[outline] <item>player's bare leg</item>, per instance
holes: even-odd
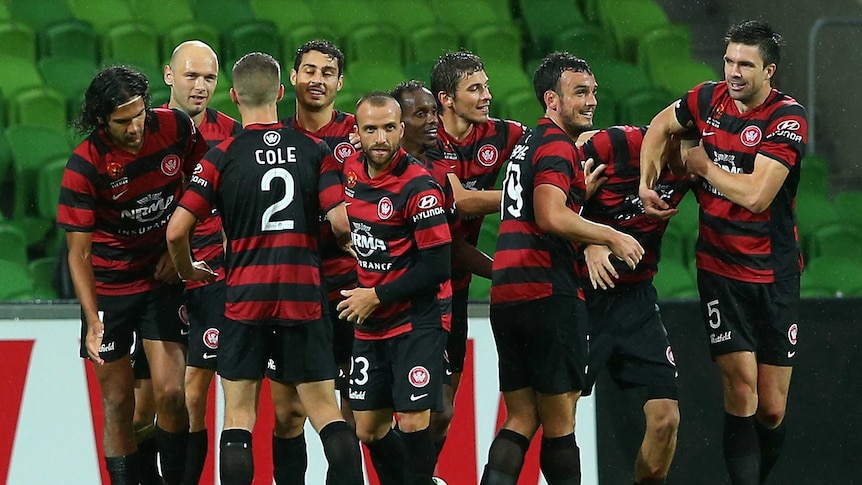
[[[206,460],[208,446],[208,437],[206,425],[206,414],[208,397],[215,372],[213,369],[209,369],[187,366],[185,373],[185,396],[190,425],[187,452],[187,459],[184,478],[184,483],[198,483]]]
[[[653,399],[646,402],[644,406],[644,412],[646,420],[646,432],[635,465],[635,483],[657,483],[661,481],[667,476],[675,451],[677,440],[677,432],[680,418],[677,400],[669,399]]]
[[[720,369],[724,393],[725,419],[723,445],[726,465],[733,485],[759,485],[761,454],[755,423],[755,416],[758,406],[758,365],[753,352],[734,352],[716,357],[716,362]]]
[[[101,389],[104,414],[103,443],[107,469],[114,483],[131,484],[138,483],[137,449],[132,427],[134,411],[134,380],[129,355],[116,361],[102,364],[92,364]]]
[[[251,485],[254,475],[252,447],[252,431],[256,421],[261,380],[242,379],[232,380],[222,377],[221,381],[224,394],[225,407],[224,414],[224,427],[220,439],[220,478],[222,483],[233,485]]]
[[[273,452],[274,478],[277,485],[285,485],[293,483],[300,483],[304,478],[307,468],[307,453],[304,429],[306,418],[306,411],[300,399],[295,386],[270,380],[270,387],[275,415],[275,428],[273,432]]]
[[[140,479],[142,485],[161,485],[161,477],[158,470],[157,446],[155,440],[155,428],[156,408],[151,379],[135,379],[135,408],[133,422],[133,430],[138,447]]]
[[[776,366],[764,364],[758,364],[758,407],[756,415],[757,421],[756,427],[759,439],[761,454],[760,483],[765,483],[768,476],[780,455],[786,431],[783,424],[792,372],[792,367]]]

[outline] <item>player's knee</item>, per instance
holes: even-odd
[[[274,426],[274,434],[280,438],[292,438],[297,436],[303,432],[306,417],[293,415],[288,419],[277,419]]]
[[[157,398],[158,408],[160,412],[177,413],[186,413],[185,392],[182,385],[168,385],[161,388]]]
[[[773,429],[779,426],[782,422],[785,415],[785,410],[784,406],[769,406],[758,410],[757,417],[758,421],[765,427],[769,429]]]
[[[104,411],[106,419],[118,419],[122,416],[134,416],[134,399],[133,394],[124,391],[120,389],[103,388],[103,394],[102,399]]]

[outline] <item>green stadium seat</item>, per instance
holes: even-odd
[[[25,90],[18,93],[9,102],[9,121],[10,125],[14,124],[30,126],[40,126],[50,128],[61,132],[66,129],[68,117],[67,108],[67,100],[62,94],[50,87],[39,87]]]
[[[6,3],[0,2],[0,23],[7,22],[11,20],[11,15],[8,9],[5,4]]]
[[[240,120],[239,110],[231,100],[228,89],[218,89],[216,93],[212,95],[209,105],[212,108],[222,112],[227,115],[232,117],[237,120]]]
[[[417,80],[422,81],[430,90],[430,74],[435,64],[435,61],[428,60],[430,61],[422,61],[410,62],[404,65],[404,71],[408,79]]]
[[[0,301],[25,301],[31,299],[33,294],[33,284],[26,265],[5,261],[0,261]]]
[[[263,52],[271,55],[276,59],[282,59],[282,43],[280,33],[274,23],[263,21],[255,21],[235,26],[231,31],[222,33],[222,61],[226,67],[230,66],[230,70],[235,62],[244,55],[250,52]]]
[[[682,263],[691,270],[694,257],[694,242],[697,236],[696,232],[692,234],[683,229],[681,224],[673,225],[669,224],[662,238],[661,249],[661,260],[660,265],[666,260],[672,260]]]
[[[277,104],[278,117],[281,121],[296,113],[295,96],[295,91],[289,83],[285,83],[285,89],[284,96]]]
[[[37,299],[48,300],[56,299],[58,296],[53,283],[54,275],[58,262],[57,256],[48,256],[31,260],[28,265],[28,272],[33,283],[33,297]]]
[[[586,20],[595,25],[602,27],[606,27],[606,22],[602,16],[602,12],[604,8],[604,4],[613,0],[581,0],[582,4],[582,12]]]
[[[521,66],[506,64],[489,64],[485,63],[485,71],[489,79],[489,84],[492,95],[497,98],[499,104],[508,96],[517,92],[522,91],[532,90],[532,76],[528,76]],[[493,100],[491,106],[493,110],[495,102]]]
[[[61,157],[48,162],[39,170],[37,184],[37,201],[38,215],[43,218],[47,219],[56,220],[57,215],[59,198],[62,181],[68,157]]]
[[[39,70],[47,86],[57,91],[66,98],[67,106],[67,116],[70,121],[78,115],[85,92],[99,68],[97,64],[82,58],[59,56],[50,56],[39,60]]]
[[[431,0],[430,3],[439,23],[444,23],[465,37],[475,30],[482,27],[495,24],[502,25],[513,25],[510,20],[503,18],[498,12],[487,0]]]
[[[589,62],[591,69],[595,75],[600,95],[605,89],[609,89],[619,101],[637,92],[641,92],[654,88],[644,71],[634,64],[609,58],[590,60]]]
[[[35,64],[31,61],[12,56],[0,55],[0,89],[9,103],[18,93],[27,89],[39,87],[43,86],[43,81]]]
[[[392,22],[392,26],[400,30],[402,37],[406,37],[412,33],[423,28],[432,27],[438,24],[436,15],[429,2],[425,0],[367,0],[366,3],[369,7],[379,12],[386,12],[388,18],[397,19],[397,21]]]
[[[607,19],[607,26],[613,35],[619,58],[631,62],[637,62],[638,54],[638,44],[643,35],[655,28],[669,24],[669,20],[661,7],[652,0],[618,0],[613,3],[613,7],[602,11],[602,17]]]
[[[486,65],[501,64],[511,64],[520,68],[523,64],[521,52],[522,48],[522,41],[520,31],[512,25],[499,24],[481,27],[469,33],[465,39],[466,48],[480,56]]]
[[[81,58],[94,63],[98,63],[100,59],[100,36],[89,23],[75,19],[70,20],[51,25],[40,31],[38,37],[40,58],[52,56],[74,57]]]
[[[5,133],[5,129],[0,128],[0,184],[4,181],[12,164],[13,159],[8,140]],[[0,211],[0,221],[3,221],[2,211]]]
[[[277,27],[281,33],[288,33],[294,28],[305,25],[313,24],[317,22],[317,18],[312,8],[308,3],[301,0],[250,0],[250,5],[257,19],[272,21]]]
[[[212,26],[199,22],[189,22],[191,23],[180,24],[165,31],[161,31],[162,36],[161,55],[161,59],[169,61],[174,49],[182,42],[190,40],[199,40],[206,43],[216,52],[220,52],[221,46],[219,32]],[[226,66],[222,65],[222,69],[228,67],[228,71],[232,66]]]
[[[67,0],[4,0],[9,12],[11,19],[25,23],[29,25],[38,32],[43,31],[46,27],[74,19],[74,15],[70,9]]]
[[[102,60],[102,68],[106,68],[111,66],[124,65],[140,72],[145,75],[148,81],[151,100],[150,106],[155,107],[165,103],[170,99],[170,87],[165,84],[164,79],[163,64],[145,64],[129,62],[123,59],[118,59],[107,57]]]
[[[676,99],[676,98],[666,91],[659,89],[651,89],[646,91],[636,92],[621,100],[618,110],[618,114],[617,118],[619,123],[640,126],[650,124],[654,116],[665,108]]]
[[[601,87],[597,95],[598,103],[593,115],[593,129],[603,129],[618,124],[616,119],[618,110],[617,107],[619,102],[612,90]]]
[[[689,192],[683,198],[677,208],[679,212],[671,218],[668,225],[667,231],[677,232],[684,235],[691,241],[690,247],[694,250],[694,244],[698,236],[699,226],[699,214],[700,208],[693,192]]]
[[[313,40],[328,40],[332,42],[338,42],[338,37],[335,32],[325,25],[312,24],[295,27],[292,31],[282,33],[283,45],[283,49],[287,56],[287,71],[292,68],[293,58],[297,49],[306,42]],[[349,66],[345,66],[346,71]]]
[[[824,257],[839,258],[862,262],[862,230],[841,220],[840,222],[819,227],[812,231],[808,236],[808,258],[814,258]]]
[[[862,190],[846,190],[836,194],[833,200],[833,205],[838,219],[844,223],[848,223],[861,230],[862,230]]]
[[[574,27],[585,25],[585,21],[574,0],[519,0],[521,16],[528,36],[530,40],[530,50],[528,56],[541,58],[552,50],[554,38],[559,33]]]
[[[589,64],[593,59],[610,58],[614,57],[614,48],[612,39],[607,32],[596,26],[592,25],[579,25],[574,27],[564,30],[553,37],[551,50],[556,51],[565,51],[586,60]]]
[[[518,121],[526,126],[532,127],[536,126],[538,119],[544,116],[544,112],[541,105],[537,99],[533,90],[512,93],[502,101],[502,117],[504,118]]]
[[[137,21],[147,23],[159,32],[164,32],[178,25],[194,22],[194,15],[189,4],[188,0],[161,0],[157,1],[149,0],[129,0],[132,11]]]
[[[26,265],[28,260],[27,249],[27,241],[24,233],[16,227],[8,223],[0,223],[0,245],[3,249],[0,253],[0,260],[19,264]]]
[[[7,106],[7,101],[5,97],[2,92],[2,89],[0,89],[0,131],[8,125]],[[2,182],[2,172],[0,172],[0,182]]]
[[[433,63],[442,55],[448,52],[457,51],[462,46],[457,33],[452,29],[443,25],[437,25],[430,27],[422,28],[410,33],[405,39],[405,60],[407,63],[416,62],[424,62],[429,61]]]
[[[37,50],[36,33],[29,25],[21,22],[10,22],[0,22],[0,43],[3,55],[14,56],[35,63]]]
[[[334,105],[335,109],[353,114],[355,111],[357,101],[366,93],[359,93],[355,91],[342,89],[336,97]],[[388,89],[394,88],[394,85]]]
[[[484,253],[492,257],[494,256],[501,220],[499,212],[497,213],[486,215],[480,230],[480,232],[476,247]]]
[[[663,258],[659,264],[658,271],[655,276],[653,282],[656,288],[659,298],[663,299],[674,298],[680,298],[693,299],[698,297],[696,282],[690,270],[683,262],[668,258]]]
[[[135,22],[135,16],[129,4],[126,0],[68,0],[70,9],[76,18],[90,23],[98,33],[105,33],[112,27],[119,24]]]
[[[827,197],[829,193],[829,164],[826,158],[815,155],[806,155],[802,160],[800,170],[800,180],[798,190],[799,194],[809,194],[823,197]]]
[[[407,78],[399,63],[373,62],[356,62],[348,66],[350,79],[350,88],[361,96],[371,91],[378,90],[388,91]]]
[[[473,302],[486,303],[490,301],[490,294],[491,280],[478,276],[474,275],[471,280],[468,292],[468,300]]]
[[[373,61],[377,59],[386,59],[401,62],[403,58],[403,43],[400,32],[393,27],[386,24],[378,24],[362,26],[348,32],[344,37],[343,45],[345,56],[348,62],[357,62]]]
[[[223,34],[227,33],[236,26],[247,23],[258,21],[254,11],[247,0],[189,0],[192,11],[197,21],[213,26],[219,33]]]
[[[665,62],[653,67],[653,81],[656,86],[665,89],[675,96],[681,96],[694,86],[704,81],[721,79],[719,75],[709,66],[702,62],[684,59],[674,59],[673,62]]]
[[[134,22],[112,26],[102,35],[102,57],[137,66],[162,66],[168,59],[162,58],[160,52],[160,42],[159,33],[152,27],[147,24],[138,22]]]
[[[691,60],[691,34],[688,26],[676,24],[666,24],[645,33],[638,42],[637,59],[638,65],[653,79],[655,69],[668,62],[676,62],[683,59]]]
[[[834,206],[827,196],[823,195],[817,195],[805,193],[797,194],[795,210],[797,218],[797,223],[800,239],[803,244],[803,249],[807,257],[808,249],[807,243],[813,233],[821,227],[837,224],[841,223]]]
[[[384,23],[386,19],[381,18],[377,11],[368,7],[364,2],[353,0],[316,0],[315,5],[315,11],[318,15],[317,22],[325,25],[338,35],[338,39],[329,39],[335,42],[340,42],[350,32],[364,26]]]
[[[848,294],[859,295],[862,290],[862,263],[844,258],[831,256],[823,256],[808,260],[800,279],[801,293],[802,297],[840,297]]]

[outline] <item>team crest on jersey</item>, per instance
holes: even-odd
[[[355,172],[351,171],[347,174],[346,183],[347,188],[353,189],[355,187],[357,180],[357,176]]]
[[[165,157],[161,162],[161,170],[163,174],[169,177],[172,177],[179,173],[181,166],[181,162],[179,157],[174,154],[170,154]]]
[[[356,151],[354,146],[347,142],[342,142],[337,145],[333,151],[333,153],[337,161],[343,164],[346,158],[355,153]]]
[[[757,145],[760,143],[762,136],[761,130],[757,126],[749,125],[742,132],[740,136],[741,141],[745,146],[752,147]]]
[[[797,344],[797,340],[798,326],[796,323],[793,323],[788,330],[788,334],[787,334],[789,342],[793,345],[795,346]]]
[[[429,384],[430,380],[430,374],[427,369],[423,366],[415,366],[409,371],[408,378],[411,385],[415,387],[420,388],[424,387]]]
[[[271,146],[275,146],[279,144],[281,140],[281,136],[279,132],[275,131],[268,131],[263,134],[263,141],[266,145]]]
[[[204,332],[203,337],[203,344],[210,349],[218,349],[219,332],[217,328],[209,328]]]
[[[392,216],[394,209],[392,202],[388,197],[383,197],[378,203],[377,212],[378,218],[382,220],[387,220]]]
[[[478,160],[481,165],[488,167],[494,166],[497,162],[499,157],[499,152],[497,148],[493,145],[489,144],[485,144],[479,149],[478,154]]]
[[[666,357],[669,363],[675,366],[675,359],[672,350],[671,346],[667,346],[666,351]]]
[[[108,174],[111,178],[116,180],[122,176],[124,172],[123,166],[116,162],[108,162],[106,169]]]

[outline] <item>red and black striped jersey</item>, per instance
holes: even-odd
[[[329,301],[336,301],[342,298],[339,290],[352,288],[356,286],[356,260],[340,248],[334,237],[329,222],[321,215],[321,229],[320,250],[323,263],[323,269],[326,287],[329,293]],[[296,130],[316,137],[324,141],[332,151],[337,161],[342,165],[346,159],[358,150],[349,142],[349,135],[354,132],[356,123],[354,115],[340,111],[335,110],[330,122],[315,132],[310,132],[299,125],[295,115],[283,120],[284,124]]]
[[[370,288],[396,281],[412,267],[419,251],[451,243],[441,188],[420,162],[400,149],[387,170],[373,178],[369,177],[364,154],[360,152],[348,158],[344,164],[345,181],[344,191],[354,250],[358,261],[358,282],[361,287]],[[380,306],[360,325],[355,326],[355,337],[362,339],[378,339],[389,338],[417,328],[441,327],[449,330],[451,322],[451,283],[447,280],[431,291],[415,296],[410,300]]]
[[[204,261],[219,275],[217,281],[224,280],[224,250],[222,238],[222,227],[221,218],[215,209],[210,217],[197,223],[191,242],[192,253],[195,260]],[[208,107],[198,128],[200,134],[211,148],[238,133],[242,128],[241,124],[229,116],[214,109]],[[186,281],[186,289],[190,290],[204,286],[204,282]],[[168,108],[167,103],[161,107]]]
[[[490,296],[492,305],[503,305],[535,300],[551,296],[580,296],[576,271],[575,244],[541,230],[536,222],[534,208],[534,190],[540,185],[548,183],[567,193],[567,207],[580,214],[585,195],[585,181],[578,152],[571,138],[548,118],[541,118],[538,126],[519,141],[508,162],[504,179],[501,221],[494,258]]]
[[[279,123],[249,125],[238,134],[212,149],[196,168],[187,191],[179,203],[201,220],[208,217],[214,204],[222,216],[224,229],[228,242],[225,266],[227,270],[225,316],[232,320],[250,324],[295,325],[319,319],[324,313],[325,295],[318,252],[319,224],[318,213],[327,211],[341,202],[340,168],[325,143],[286,127]]]
[[[137,155],[118,148],[103,130],[95,131],[74,150],[67,163],[61,187],[57,221],[59,226],[69,232],[92,232],[92,261],[98,295],[126,295],[140,293],[162,285],[153,276],[158,259],[166,252],[165,232],[168,220],[176,207],[183,188],[183,177],[188,176],[207,150],[207,145],[196,129],[193,122],[184,112],[157,108],[147,111],[142,147]]]
[[[705,82],[693,88],[676,104],[676,117],[683,126],[693,123],[707,152],[715,164],[730,173],[752,173],[756,155],[763,155],[786,166],[790,172],[769,207],[761,213],[756,214],[732,202],[706,181],[695,187],[700,209],[700,228],[696,251],[697,268],[730,278],[754,283],[767,283],[800,274],[802,266],[795,212],[795,198],[799,181],[801,160],[804,155],[808,136],[807,117],[804,107],[787,95],[772,88],[765,102],[742,114],[729,94],[726,82]]]
[[[646,216],[638,194],[640,175],[640,151],[646,127],[614,126],[597,132],[582,148],[581,160],[593,159],[596,165],[605,163],[606,167],[603,173],[608,179],[585,204],[582,216],[593,221],[606,225],[635,237],[644,249],[643,258],[634,270],[617,258],[611,258],[619,275],[618,286],[649,280],[656,273],[660,259],[661,241],[669,221],[654,220]],[[655,190],[672,208],[677,206],[691,185],[687,176],[675,176],[665,169],[660,176]],[[589,277],[586,265],[579,265],[582,277],[587,281]]]
[[[455,173],[461,181],[465,189],[472,190],[484,190],[493,189],[501,169],[510,156],[515,145],[528,129],[516,121],[491,118],[486,122],[475,126],[464,140],[457,140],[450,136],[442,126],[438,131],[438,143],[436,147],[429,150],[428,157],[434,165],[433,171],[442,174]],[[472,217],[459,220],[459,231],[471,245],[476,246],[484,217]],[[466,288],[469,284],[471,275],[469,271],[453,266],[452,278],[454,290]]]

